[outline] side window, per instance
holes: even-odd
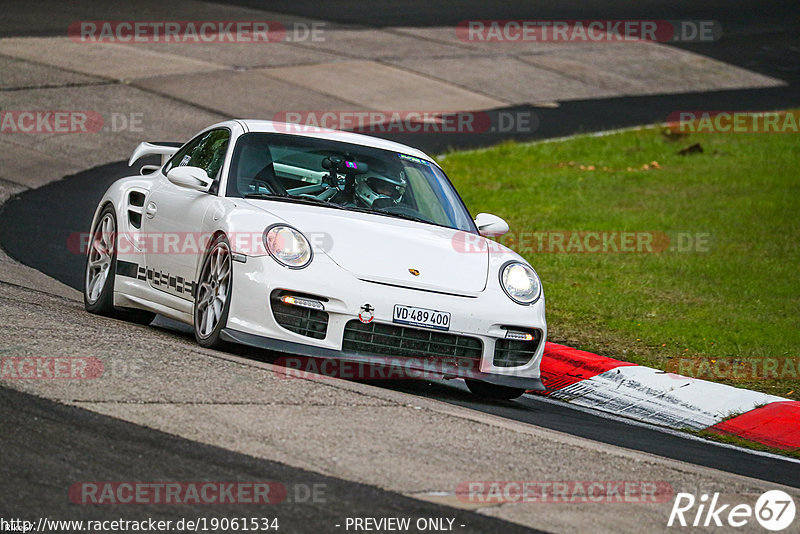
[[[164,169],[165,174],[174,166],[190,166],[204,169],[210,178],[218,181],[218,176],[224,160],[231,133],[226,129],[218,129],[205,133],[188,144],[174,155]]]
[[[165,175],[174,167],[181,166],[181,162],[185,160],[198,146],[205,138],[207,134],[205,134],[196,138],[182,148],[168,161],[163,170]]]

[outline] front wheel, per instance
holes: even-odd
[[[225,345],[221,337],[221,332],[227,322],[232,291],[232,260],[229,242],[224,235],[220,235],[211,242],[208,254],[204,260],[195,297],[193,317],[195,338],[200,345],[209,348],[220,348]]]
[[[87,257],[84,284],[84,299],[85,309],[91,313],[110,316],[113,312],[113,292],[116,261],[116,219],[114,210],[111,206],[107,206],[100,215],[99,221],[92,234]]]
[[[466,384],[470,391],[477,396],[483,398],[499,400],[510,400],[518,398],[525,393],[526,389],[498,385],[476,380],[466,379]]]
[[[112,317],[123,320],[145,325],[150,324],[156,315],[144,310],[115,308],[113,302],[114,284],[117,260],[117,222],[114,208],[109,205],[102,211],[97,225],[93,230],[86,264],[83,293],[85,309],[90,313]]]

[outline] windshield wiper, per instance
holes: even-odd
[[[345,208],[351,211],[356,211],[362,213],[374,214],[397,218],[428,224],[433,224],[439,226],[443,226],[425,219],[411,215],[402,214],[400,213],[390,212],[378,209],[363,208],[361,207],[352,206]]]
[[[427,224],[433,224],[431,221],[418,217],[412,215],[400,214],[402,213],[389,212],[381,210],[363,210],[369,213],[373,213],[401,219],[409,220],[417,222],[421,222]]]
[[[269,193],[249,193],[243,196],[247,199],[259,199],[280,201],[321,206],[363,213],[374,214],[429,224],[435,224],[428,220],[410,215],[374,209],[364,208],[356,206],[351,206],[341,205],[322,200],[312,197],[305,197],[280,195]]]
[[[287,195],[280,195],[269,193],[249,193],[243,196],[247,199],[256,199],[271,200],[295,203],[315,205],[339,209],[347,209],[339,205],[331,203],[328,201],[322,200],[312,197],[303,197]]]
[[[243,196],[243,198],[248,198],[248,199],[252,198],[257,199],[268,199],[287,198],[283,196],[270,193],[248,193]]]

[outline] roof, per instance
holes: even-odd
[[[430,156],[418,149],[399,143],[367,135],[306,125],[263,120],[245,119],[235,119],[246,131],[253,132],[278,133],[324,139],[355,144],[402,153],[420,158],[438,165]]]

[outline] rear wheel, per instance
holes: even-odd
[[[221,348],[225,344],[221,338],[221,332],[226,324],[229,311],[232,286],[232,260],[229,242],[224,235],[219,235],[211,244],[209,253],[204,260],[199,279],[195,300],[193,318],[195,337],[200,345],[210,348]]]
[[[113,317],[119,319],[146,325],[154,320],[155,314],[144,310],[114,308],[113,301],[114,284],[117,259],[117,249],[116,245],[117,231],[117,221],[113,207],[109,205],[102,211],[97,225],[93,230],[86,265],[84,283],[84,301],[85,309],[91,313]]]
[[[466,383],[470,391],[478,397],[500,400],[510,400],[518,398],[525,393],[526,389],[498,385],[476,380],[466,379]]]

